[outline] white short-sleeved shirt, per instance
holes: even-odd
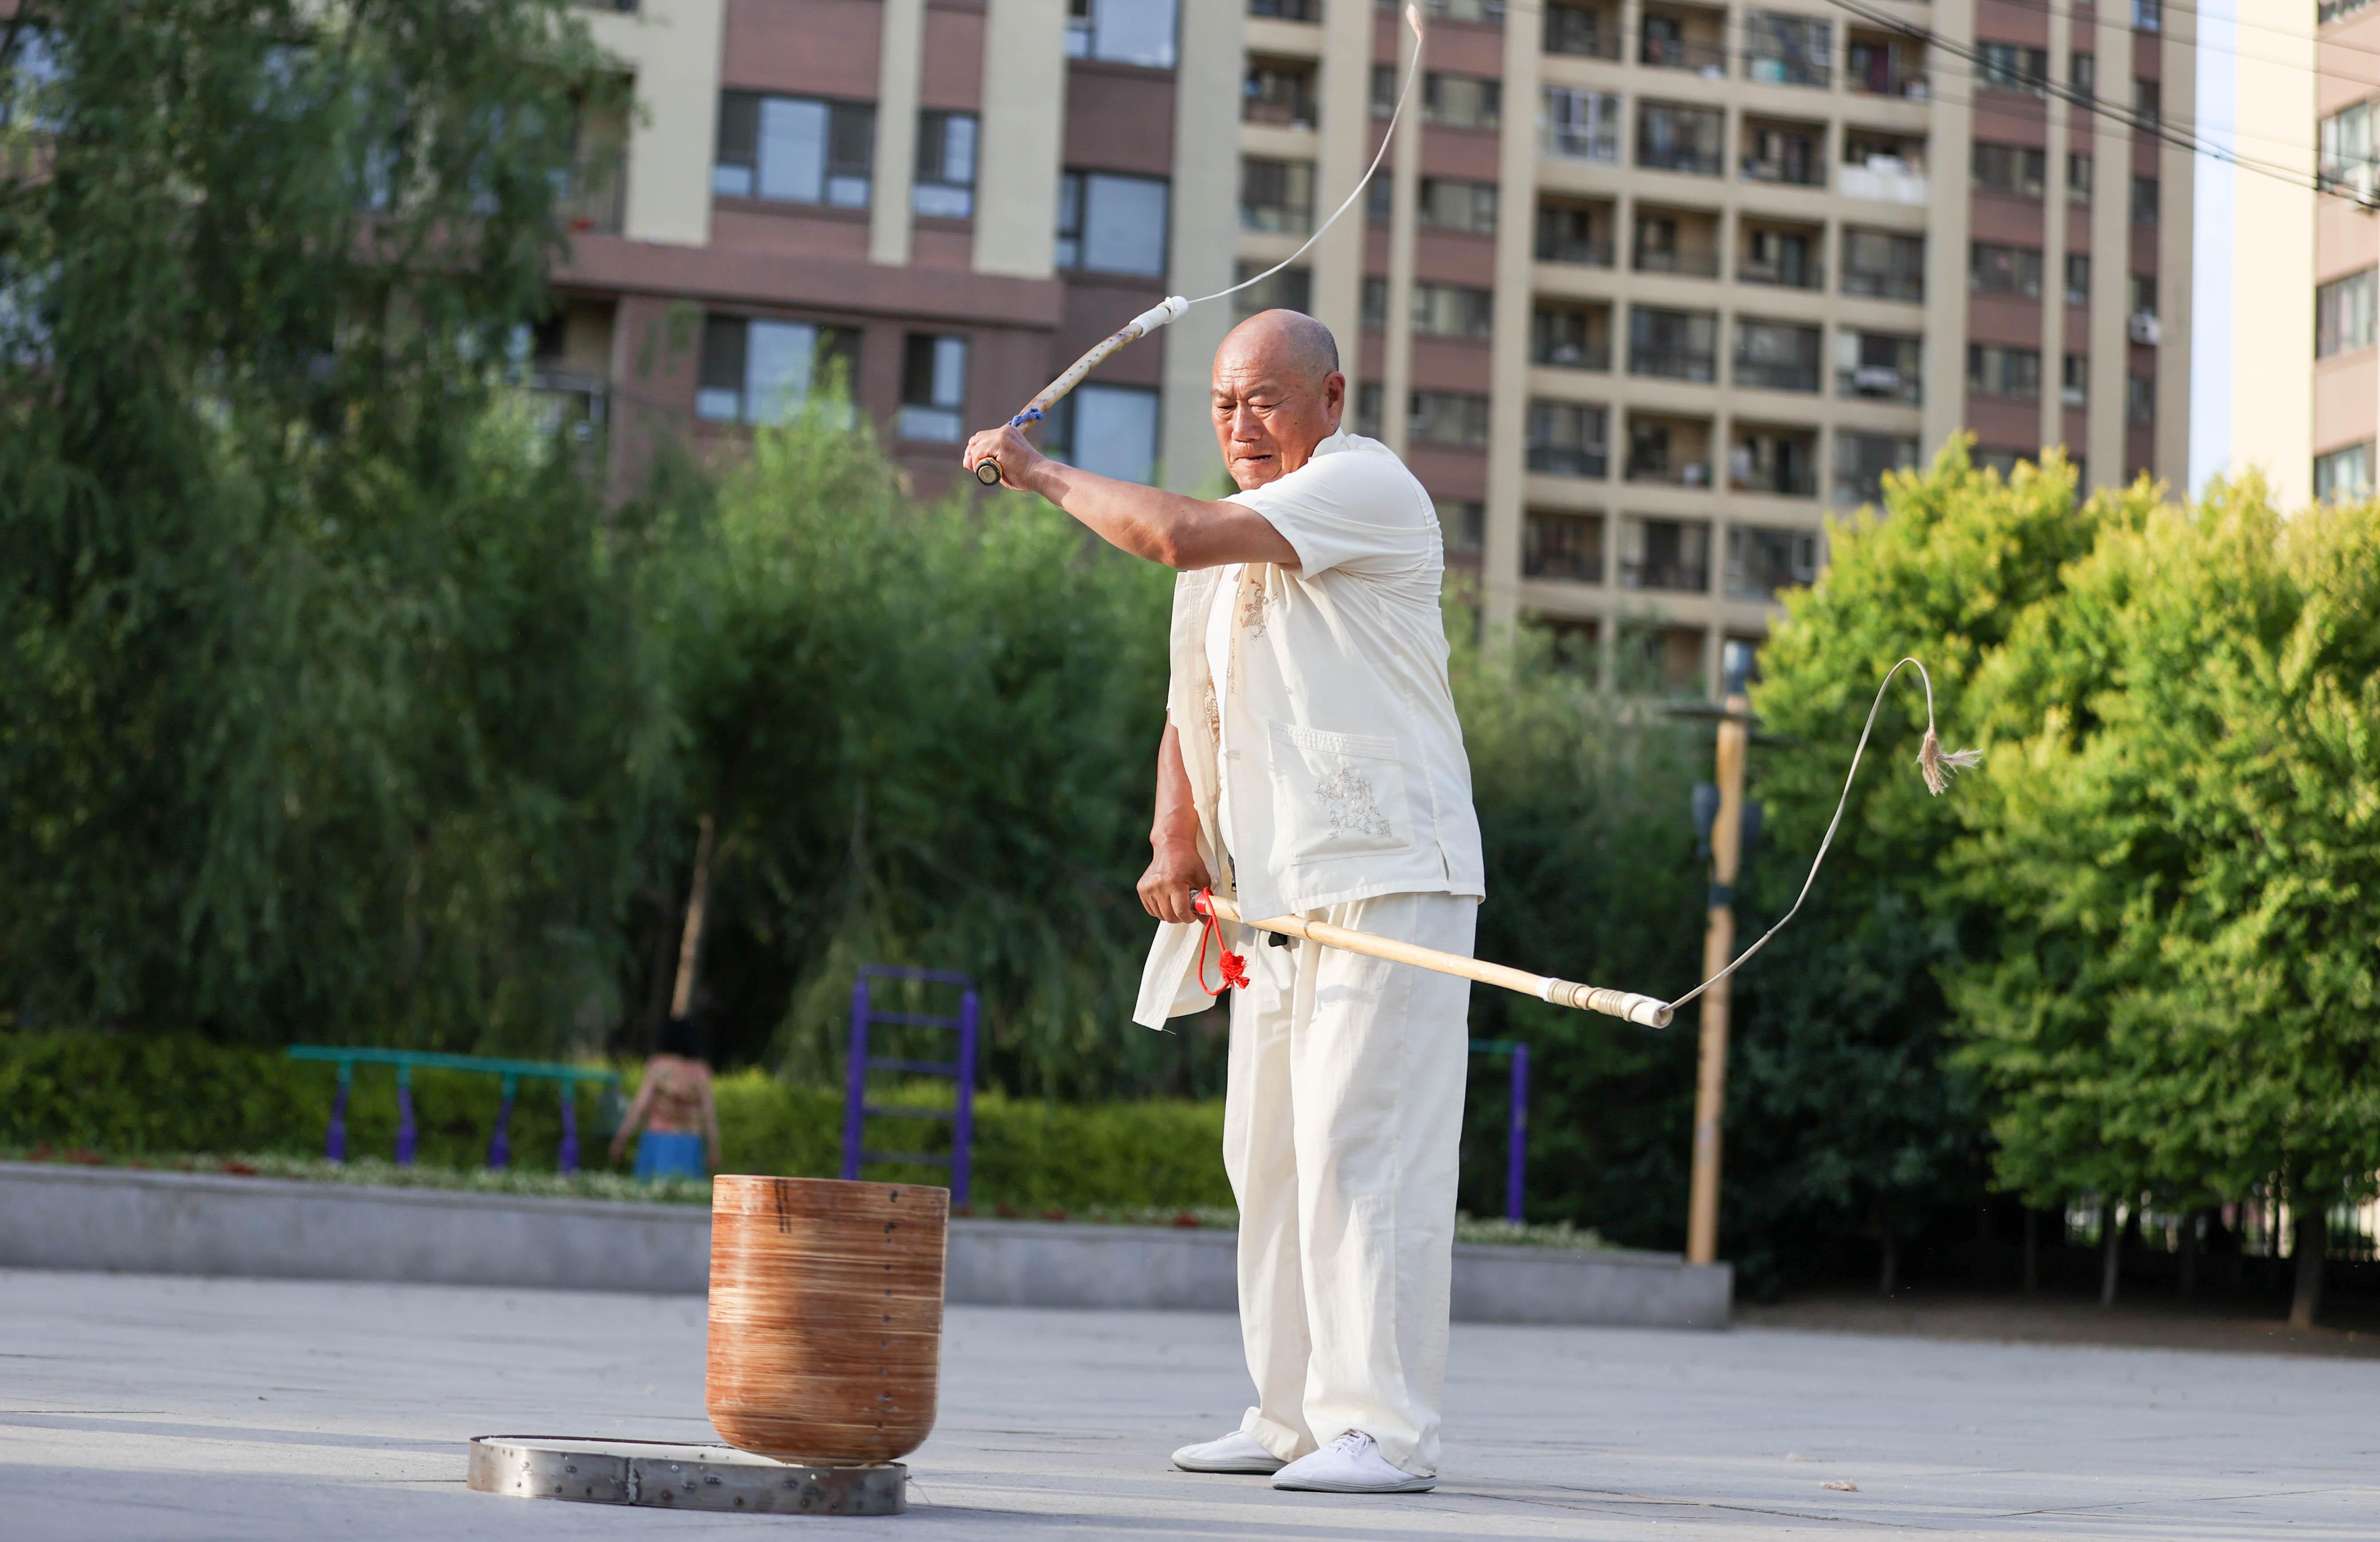
[[[1484,874],[1468,766],[1446,673],[1447,647],[1439,608],[1444,545],[1432,500],[1399,459],[1378,442],[1341,432],[1321,442],[1306,464],[1267,485],[1232,496],[1270,521],[1299,556],[1295,567],[1255,563],[1182,573],[1175,590],[1169,715],[1180,737],[1211,872],[1251,920],[1398,891],[1484,895]],[[1194,984],[1196,927],[1161,925],[1145,973],[1137,1020],[1152,1026],[1206,1001]]]

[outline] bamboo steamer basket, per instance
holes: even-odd
[[[722,1438],[740,1449],[787,1462],[847,1464],[892,1462],[921,1445],[936,1421],[949,1191],[922,1185],[728,1175],[714,1177],[707,1372],[707,1412]]]

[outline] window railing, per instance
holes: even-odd
[[[1561,228],[1559,223],[1540,220],[1536,230],[1536,255],[1537,261],[1610,269],[1614,264],[1614,244],[1610,239],[1582,236]]]
[[[1626,472],[1626,481],[1646,483],[1707,489],[1711,484],[1711,468],[1706,461],[1631,457]],[[1698,581],[1694,587],[1700,588],[1706,585]]]
[[[1248,0],[1247,14],[1252,17],[1298,22],[1316,22],[1321,19],[1321,0]]]
[[[1548,445],[1531,445],[1526,451],[1527,470],[1538,473],[1599,479],[1608,475],[1608,455],[1606,447]]]
[[[1632,374],[1648,377],[1675,379],[1702,383],[1714,382],[1717,376],[1717,358],[1715,350],[1633,343],[1629,354],[1629,370]]]
[[[1683,251],[1640,248],[1634,252],[1633,264],[1636,271],[1709,278],[1717,277],[1719,271],[1719,259],[1717,251]]]
[[[1554,3],[1545,8],[1543,49],[1548,54],[1617,61],[1621,56],[1615,16],[1579,6]]]
[[[1641,40],[1640,63],[1649,67],[1680,69],[1708,73],[1724,73],[1727,61],[1725,47],[1690,42],[1685,40],[1647,35]]]
[[[1543,366],[1607,373],[1610,369],[1611,354],[1609,343],[1577,341],[1564,338],[1539,338],[1532,353],[1533,362]]]
[[[1641,134],[1636,162],[1641,168],[1669,170],[1700,176],[1718,177],[1723,173],[1723,157],[1718,150],[1688,142],[1664,144],[1650,136]]]
[[[1730,483],[1733,490],[1775,496],[1807,497],[1816,496],[1816,473],[1807,456],[1763,464],[1753,459],[1746,448],[1740,447],[1734,464],[1730,468]]]
[[[1844,294],[1900,300],[1923,301],[1923,275],[1917,273],[1845,266],[1840,288]]]
[[[1755,154],[1745,154],[1741,161],[1742,177],[1747,180],[1791,186],[1824,187],[1826,180],[1824,154],[1814,153],[1806,155],[1764,157]]]
[[[1888,365],[1864,365],[1838,369],[1837,373],[1837,394],[1842,398],[1893,401],[1914,405],[1921,401],[1922,380],[1917,372]]]
[[[1760,361],[1739,358],[1734,364],[1734,383],[1742,387],[1808,393],[1818,392],[1821,382],[1819,366],[1814,362],[1788,361]]]

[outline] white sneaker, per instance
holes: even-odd
[[[1371,1437],[1362,1431],[1350,1431],[1327,1446],[1281,1468],[1271,1479],[1274,1488],[1345,1493],[1426,1492],[1435,1487],[1437,1477],[1415,1475],[1389,1463]]]
[[[1285,1464],[1252,1436],[1239,1429],[1219,1438],[1177,1449],[1171,1457],[1174,1464],[1186,1472],[1265,1475],[1279,1472]]]

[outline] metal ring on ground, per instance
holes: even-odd
[[[488,1436],[471,1440],[468,1486],[474,1490],[517,1497],[702,1511],[834,1515],[883,1515],[905,1512],[906,1468],[900,1462],[851,1466],[803,1465],[780,1462],[727,1446],[560,1438]]]

